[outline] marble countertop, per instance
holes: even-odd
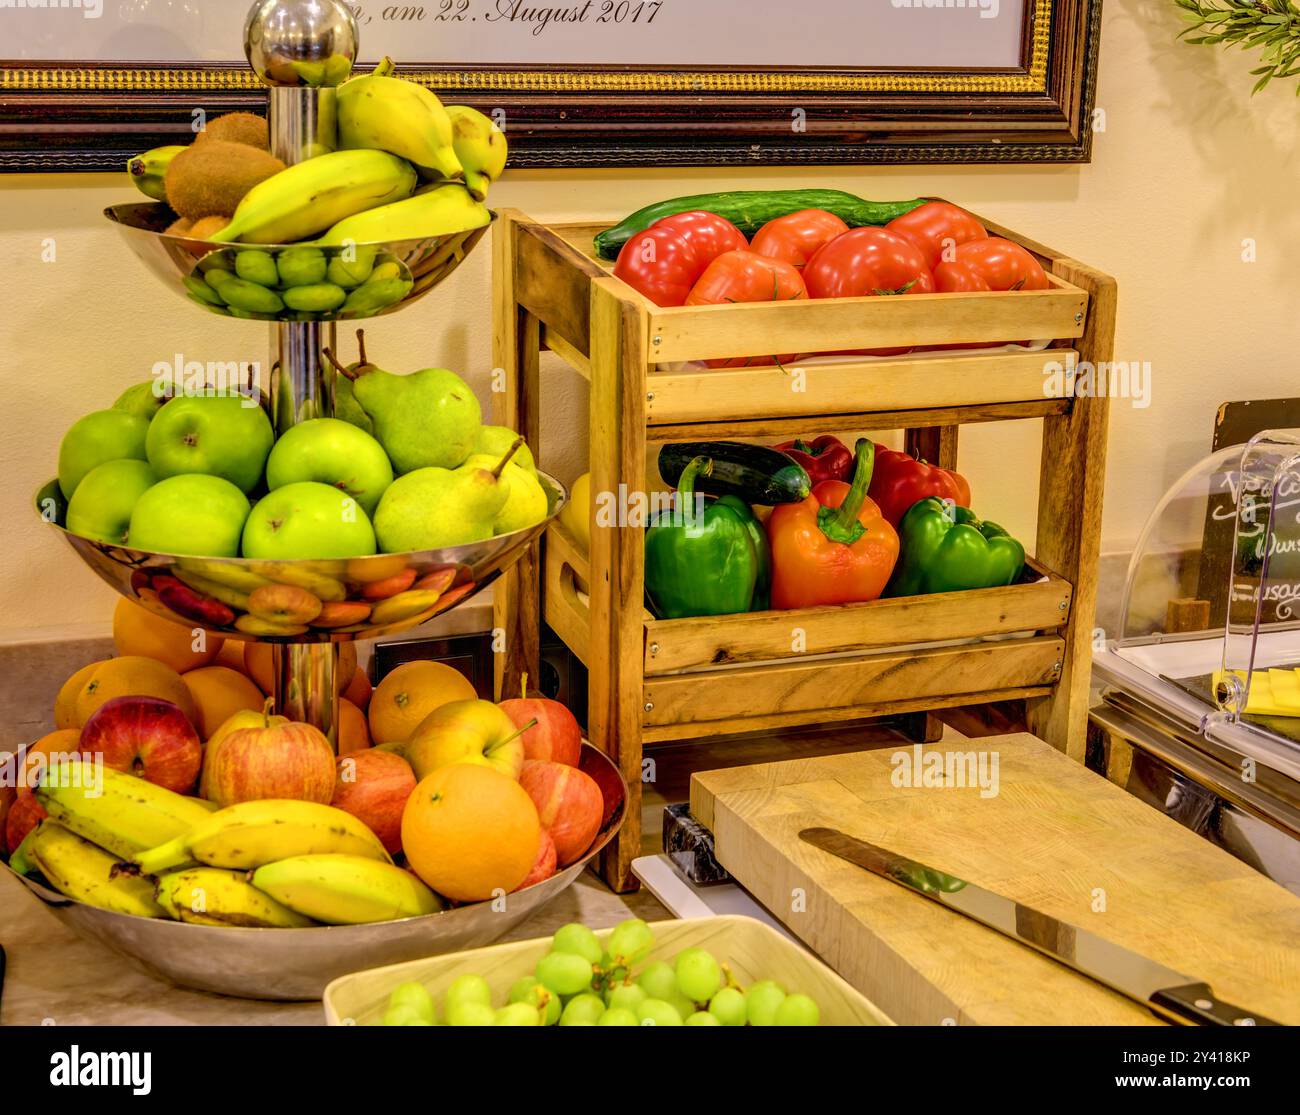
[[[0,1005],[0,1025],[324,1025],[324,1014],[320,1002],[282,1003],[252,1001],[181,989],[141,972],[115,952],[68,929],[9,873],[0,874],[0,943],[8,957]],[[654,920],[670,916],[648,893],[624,897],[612,894],[594,875],[587,874],[501,940],[505,941],[547,936],[566,922],[581,921],[596,929],[611,926],[632,915]]]

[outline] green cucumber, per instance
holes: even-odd
[[[770,220],[805,209],[822,209],[838,215],[848,226],[882,225],[924,204],[924,199],[888,202],[869,201],[843,191],[823,189],[795,189],[771,191],[734,191],[694,195],[661,201],[640,209],[594,238],[597,254],[606,259],[615,259],[626,241],[664,217],[695,210],[711,212],[730,220],[748,239]]]
[[[771,505],[800,502],[811,493],[811,481],[805,469],[785,453],[770,447],[737,442],[674,443],[661,446],[658,458],[659,473],[665,482],[675,487],[688,464],[699,455],[713,460],[712,475],[696,477],[696,489],[712,495],[735,495],[750,504]]]

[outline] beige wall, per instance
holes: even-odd
[[[1115,274],[1121,287],[1116,359],[1152,362],[1153,402],[1145,411],[1118,400],[1112,414],[1104,545],[1117,550],[1131,543],[1163,487],[1210,445],[1214,409],[1226,399],[1296,395],[1300,328],[1297,101],[1288,87],[1250,98],[1249,59],[1175,43],[1180,26],[1172,2],[1108,0],[1098,98],[1105,117],[1090,166],[927,167],[705,171],[512,171],[493,193],[494,205],[517,207],[543,220],[618,216],[656,199],[718,188],[833,186],[882,199],[928,194],[946,196]],[[204,315],[158,285],[129,254],[99,213],[104,206],[134,197],[120,176],[41,176],[0,178],[0,256],[5,264],[0,332],[5,422],[0,448],[6,533],[0,572],[0,635],[12,638],[25,628],[102,628],[112,598],[31,511],[30,494],[51,475],[61,433],[80,414],[109,405],[117,393],[178,351],[200,360],[262,360],[267,342],[262,327]],[[408,312],[372,324],[372,358],[396,371],[440,363],[461,371],[485,394],[490,361],[489,251],[481,249],[436,293]],[[1037,478],[1036,429],[1026,423],[978,427],[963,438],[962,459],[984,513],[1031,537]],[[547,365],[553,384],[541,451],[543,463],[567,481],[583,468],[586,454],[585,387],[561,367]],[[1242,263],[1242,240],[1256,241],[1257,263]],[[54,239],[56,262],[41,262],[44,238]]]

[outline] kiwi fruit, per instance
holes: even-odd
[[[232,217],[240,201],[254,186],[286,168],[281,161],[268,153],[244,144],[214,139],[206,139],[177,154],[170,164],[164,182],[169,205],[180,215],[195,221],[212,216]]]
[[[193,222],[189,218],[181,217],[170,224],[165,230],[165,234],[169,235],[180,236],[188,235],[191,231]]]
[[[226,227],[230,222],[229,217],[213,215],[194,222],[189,231],[190,235],[195,239],[206,240]]]
[[[224,115],[207,122],[204,129],[197,134],[196,141],[218,140],[239,143],[266,151],[269,150],[269,133],[267,120],[252,113],[238,112]]]

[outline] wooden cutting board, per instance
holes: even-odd
[[[1280,1022],[1300,1025],[1300,898],[1030,735],[1019,734],[930,744],[923,751],[997,755],[997,793],[983,797],[979,786],[893,785],[897,755],[915,756],[911,746],[698,773],[691,780],[691,812],[714,834],[718,861],[812,949],[899,1024],[1061,1025],[1066,1024],[1163,1025],[1140,1005],[995,932],[798,839],[801,828],[825,825],[868,840],[1078,925],[1212,985],[1220,997]]]

